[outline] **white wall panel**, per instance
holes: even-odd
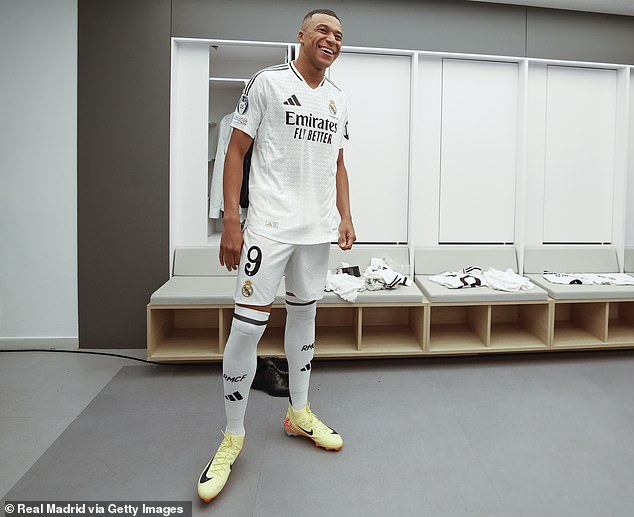
[[[544,175],[546,130],[545,126],[546,112],[547,66],[541,63],[529,63],[528,67],[526,129],[526,175],[524,195],[524,243],[529,246],[541,245],[543,241],[544,213]]]
[[[209,46],[204,44],[184,44],[174,43],[172,49],[171,119],[170,210],[170,260],[172,260],[174,247],[188,245],[205,245],[207,241],[208,153],[209,53]]]
[[[76,348],[78,344],[77,218],[77,0],[61,0],[54,2],[23,0],[0,3],[0,68],[2,75],[0,102],[0,347],[31,347],[35,346]]]
[[[330,75],[333,82],[346,93],[349,107],[349,118],[350,140],[344,154],[350,181],[350,193],[352,214],[358,241],[363,242],[407,242],[410,92],[411,57],[404,56],[357,54],[341,54],[331,68]]]
[[[423,246],[434,246],[438,245],[441,135],[442,73],[442,59],[438,57],[419,57],[417,82],[415,96],[415,109],[413,113],[413,124],[411,185],[413,201],[411,206],[412,230],[410,241],[414,247]]]
[[[630,70],[629,96],[630,94],[629,111],[628,168],[626,214],[626,235],[625,244],[628,246],[634,246],[634,70]]]
[[[514,63],[445,59],[443,63],[441,168],[440,189],[440,221],[439,242],[514,242],[517,154],[518,105],[518,64]]]
[[[547,73],[546,133],[543,242],[610,242],[612,238],[613,192],[614,183],[617,74],[615,70],[549,66]]]

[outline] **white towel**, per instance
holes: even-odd
[[[513,292],[529,290],[533,288],[534,286],[530,280],[515,273],[511,268],[504,271],[497,270],[493,268],[489,268],[483,275],[489,287],[496,290]]]
[[[343,299],[350,302],[355,302],[359,292],[365,290],[365,280],[361,277],[355,277],[346,273],[333,274],[331,271],[327,271],[326,288],[324,290],[334,292]]]

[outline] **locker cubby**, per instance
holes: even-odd
[[[607,341],[608,315],[608,304],[604,302],[580,302],[576,303],[555,303],[553,348],[575,348],[602,345]]]
[[[624,301],[622,302],[609,302],[609,309],[608,334],[608,342],[611,344],[625,344],[634,345],[634,301]]]
[[[430,306],[429,352],[448,352],[446,353],[486,349],[489,342],[490,320],[490,305],[473,305],[469,306]]]
[[[548,348],[550,339],[550,331],[549,304],[525,304],[491,305],[491,322],[490,345],[491,349],[544,349]]]
[[[316,319],[315,357],[341,357],[358,355],[360,334],[360,307],[338,306],[327,307],[318,305]]]
[[[365,355],[379,355],[383,356],[396,355],[422,354],[424,347],[424,307],[420,306],[414,307],[361,307],[361,330],[360,351]]]
[[[266,329],[263,336],[258,345],[258,354],[261,356],[284,356],[284,333],[286,317],[286,310],[282,307],[273,307],[270,314]],[[233,309],[229,309],[230,313],[233,313]],[[227,339],[230,327],[227,330]]]
[[[221,357],[220,346],[220,330],[222,317],[218,308],[195,308],[153,307],[148,309],[148,356],[157,361],[191,361],[217,359]]]

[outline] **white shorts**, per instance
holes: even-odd
[[[234,298],[236,303],[246,305],[265,306],[273,302],[277,293],[282,277],[285,276],[285,291],[294,294],[297,298],[308,301],[323,299],[329,259],[330,242],[311,245],[302,245],[282,243],[254,233],[247,228],[243,232],[244,243],[242,249]]]

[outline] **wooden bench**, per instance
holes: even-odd
[[[634,348],[634,289],[630,286],[560,286],[546,282],[542,277],[543,270],[566,272],[617,272],[618,268],[615,250],[609,247],[578,246],[526,248],[524,258],[524,272],[537,286],[530,291],[512,292],[496,291],[485,287],[451,290],[429,281],[430,275],[474,265],[518,272],[517,251],[511,246],[443,246],[416,249],[414,263],[415,285],[394,290],[361,292],[355,304],[346,302],[333,293],[326,293],[318,305],[316,325],[316,358],[398,357],[585,349]],[[157,361],[221,361],[232,320],[236,273],[227,271],[218,264],[218,249],[214,247],[190,247],[176,249],[173,277],[152,295],[148,308],[148,358]],[[338,247],[332,247],[329,268],[334,269],[344,262],[359,266],[362,273],[372,257],[389,257],[397,263],[409,266],[409,252],[406,246],[355,246],[352,251],[342,252]],[[261,355],[284,356],[285,290],[283,281],[275,299],[268,326],[258,348]],[[625,255],[625,271],[634,272],[634,248],[628,248]]]
[[[516,250],[509,246],[461,246],[456,245],[430,248],[416,248],[415,253],[415,279],[429,303],[426,330],[427,353],[432,354],[455,354],[530,351],[544,351],[549,348],[551,321],[550,304],[546,291],[538,287],[527,291],[511,292],[500,291],[486,287],[450,289],[429,280],[429,276],[448,271],[456,271],[471,265],[481,267],[484,272],[490,267],[501,270],[510,269],[517,274],[518,268]]]
[[[549,246],[525,248],[524,269],[526,276],[546,290],[553,302],[554,310],[552,344],[552,349],[615,348],[634,347],[634,286],[596,285],[561,285],[548,282],[542,275],[544,271],[568,273],[611,273],[620,272],[615,248],[607,246]]]
[[[149,359],[157,361],[220,361],[229,334],[233,313],[236,272],[229,272],[218,263],[218,247],[181,247],[175,251],[173,276],[152,295],[147,310],[147,354]],[[316,357],[334,358],[419,355],[423,353],[424,341],[424,305],[422,292],[413,285],[392,290],[362,291],[354,304],[344,301],[334,293],[324,293],[324,298],[318,302],[316,325]],[[409,252],[406,246],[357,246],[346,253],[334,245],[331,251],[329,267],[333,270],[344,262],[359,266],[362,273],[373,257],[389,257],[397,263],[409,267]],[[282,282],[275,299],[267,328],[258,348],[260,355],[284,356],[283,337],[286,311],[284,306],[285,290]]]

